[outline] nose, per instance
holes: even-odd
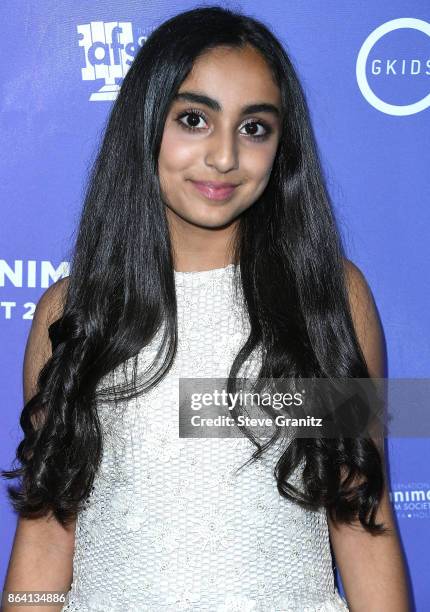
[[[205,164],[209,167],[214,168],[221,173],[226,173],[233,169],[237,169],[239,165],[239,159],[238,148],[235,136],[231,131],[227,129],[223,131],[219,130],[215,135],[215,131],[207,141],[207,150],[205,158]]]

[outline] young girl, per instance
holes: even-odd
[[[25,436],[16,453],[22,467],[2,475],[22,477],[22,489],[7,488],[19,519],[5,589],[68,591],[62,611],[192,611],[329,612],[341,610],[405,612],[408,608],[402,557],[387,492],[383,454],[373,438],[295,438],[283,449],[274,442],[263,449],[249,434],[236,438],[183,438],[178,436],[179,378],[237,378],[245,373],[264,378],[384,377],[384,366],[380,328],[370,291],[360,270],[344,257],[323,178],[302,87],[284,48],[263,23],[221,7],[205,7],[178,14],[154,31],[133,61],[113,107],[88,188],[69,277],[50,287],[38,302],[24,361],[25,401],[21,422]],[[344,584],[347,602],[342,599],[335,585],[331,545]],[[262,450],[241,469],[257,448]]]

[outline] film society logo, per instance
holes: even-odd
[[[69,262],[61,262],[58,266],[54,266],[51,261],[21,260],[16,260],[12,262],[8,262],[4,259],[0,259],[0,288],[1,292],[0,305],[0,317],[4,320],[10,320],[18,318],[23,319],[32,319],[36,303],[30,300],[23,302],[16,299],[20,289],[45,289],[62,277],[68,276],[69,272]],[[39,293],[37,299],[41,296]]]
[[[390,497],[397,516],[400,518],[411,519],[430,519],[430,483],[406,482],[408,483],[395,483],[391,488]]]
[[[428,50],[430,41],[430,23],[420,19],[410,18],[399,18],[384,23],[371,32],[362,45],[357,57],[356,68],[356,78],[360,91],[369,104],[382,113],[398,116],[405,116],[421,112],[430,106],[430,59]]]
[[[90,95],[89,101],[108,101],[116,99],[122,81],[139,49],[147,39],[147,35],[135,33],[131,22],[109,22],[95,21],[88,24],[77,25],[78,43],[83,50],[85,58],[85,66],[81,69],[82,79],[91,81],[104,80],[104,85]]]

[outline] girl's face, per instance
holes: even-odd
[[[281,101],[280,92],[264,59],[251,45],[240,49],[218,47],[208,52],[194,63],[193,69],[181,85],[177,95],[171,106],[165,123],[158,163],[159,178],[168,217],[204,228],[218,228],[229,224],[258,199],[268,183],[279,140],[281,127]],[[196,187],[196,181],[235,184],[233,189],[217,189],[210,186]]]

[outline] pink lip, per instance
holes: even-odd
[[[191,181],[198,191],[204,195],[209,199],[219,201],[224,200],[231,196],[235,189],[237,185],[234,185],[226,183],[220,183],[219,186],[215,183],[207,182]]]

